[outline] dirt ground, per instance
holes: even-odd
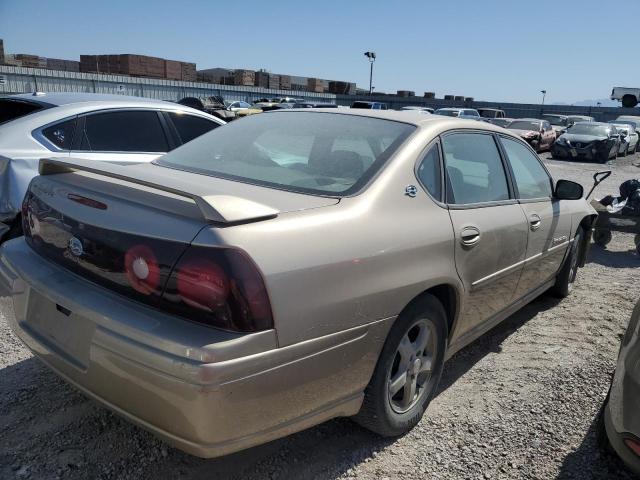
[[[631,478],[616,458],[602,453],[595,444],[595,419],[607,391],[621,337],[639,293],[640,259],[634,249],[632,235],[616,233],[606,251],[594,245],[588,264],[580,272],[573,294],[562,302],[544,295],[449,360],[438,393],[419,426],[399,439],[381,439],[345,419],[338,419],[281,440],[220,459],[202,460],[177,451],[90,401],[52,374],[25,349],[9,330],[4,317],[11,306],[8,298],[0,298],[0,479],[175,478],[183,479],[342,478],[381,479],[437,478],[441,479],[545,478],[580,479]],[[615,192],[623,179],[640,178],[639,155],[616,160],[611,166],[545,160],[555,178],[570,178],[589,186],[594,171],[611,168],[615,174],[598,189],[596,197]]]

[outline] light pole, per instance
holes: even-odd
[[[542,93],[542,101],[541,105],[544,106],[545,98],[547,92],[548,91],[544,90],[539,91]]]
[[[371,51],[368,51],[363,54],[368,58],[368,59],[370,63],[370,80],[369,95],[371,95],[373,90],[372,83],[373,65],[376,59],[376,53]]]

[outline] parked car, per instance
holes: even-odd
[[[595,120],[594,118],[590,116],[576,115],[571,115],[567,116],[568,125],[570,126],[578,122],[594,122]]]
[[[577,159],[595,160],[604,163],[618,155],[620,144],[620,136],[614,126],[606,123],[592,122],[578,122],[571,126],[566,133],[560,136],[554,144],[552,150],[552,157],[558,159],[572,158]]]
[[[251,104],[247,102],[241,101],[224,101],[225,105],[226,105],[228,110],[235,112],[251,109],[253,108]]]
[[[352,109],[360,109],[383,110],[387,110],[389,106],[385,103],[381,102],[359,101],[354,101],[351,106]]]
[[[430,113],[430,114],[434,113],[434,109],[429,107],[419,106],[404,106],[399,109],[402,111],[418,111],[424,113]]]
[[[639,136],[636,130],[634,125],[617,123],[616,121],[611,121],[607,123],[610,123],[615,127],[619,134],[623,134],[620,139],[621,140],[620,145],[619,153],[625,156],[628,154],[633,154],[638,147],[639,140]]]
[[[640,301],[634,309],[619,351],[616,368],[612,381],[611,386],[603,407],[600,426],[600,439],[614,450],[624,462],[636,475],[640,475],[640,410],[638,406],[640,402]]]
[[[329,103],[309,102],[301,102],[293,104],[293,108],[338,108],[338,105]]]
[[[22,234],[21,205],[30,180],[38,174],[38,163],[41,158],[54,156],[59,157],[80,156],[89,160],[128,163],[149,162],[161,155],[223,124],[221,120],[205,113],[175,103],[118,95],[106,95],[75,93],[39,93],[7,96],[0,96],[0,197],[0,239],[12,238]]]
[[[298,98],[290,97],[279,97],[277,98],[265,98],[259,99],[254,102],[254,107],[258,108],[264,111],[276,110],[278,109],[293,108],[294,104],[303,102],[303,100]]]
[[[484,118],[483,121],[505,128],[510,123],[515,119],[509,118]]]
[[[548,120],[532,119],[516,119],[509,123],[505,128],[513,131],[519,135],[530,144],[535,151],[539,152],[550,149],[556,139],[555,133]]]
[[[504,110],[497,109],[491,108],[478,108],[476,109],[481,117],[486,118],[505,118],[506,116]]]
[[[230,123],[148,164],[127,167],[76,159],[44,160],[23,202],[25,235],[0,247],[0,286],[10,292],[16,314],[7,320],[20,339],[51,368],[87,394],[183,450],[201,456],[223,455],[278,438],[337,416],[348,416],[385,437],[403,434],[417,424],[436,391],[445,360],[544,291],[566,297],[587,252],[595,212],[583,198],[582,185],[552,178],[534,151],[517,136],[490,124],[417,113],[347,109],[274,111]],[[92,171],[90,183],[82,172]]]
[[[235,112],[228,109],[221,96],[211,96],[207,97],[185,97],[179,100],[177,103],[209,114],[227,122],[234,120],[239,116],[238,112]]]
[[[556,138],[565,133],[570,124],[568,116],[559,114],[543,114],[542,116],[544,120],[548,120],[556,134]]]
[[[627,124],[635,126],[635,128],[636,132],[640,132],[640,116],[620,116],[613,122],[621,124]],[[636,151],[640,151],[640,141],[636,150]]]
[[[436,110],[435,110],[434,114],[439,115],[453,117],[463,118],[477,120],[482,120],[477,110],[473,109],[465,108],[441,108]]]
[[[614,87],[610,96],[611,100],[617,100],[622,102],[622,106],[627,108],[631,108],[635,107],[639,103],[640,95],[640,88]]]

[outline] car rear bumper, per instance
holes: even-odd
[[[220,456],[290,434],[337,416],[350,416],[358,412],[368,382],[392,319],[383,320],[278,349],[275,330],[246,334],[224,332],[176,318],[117,295],[85,280],[40,257],[20,238],[5,243],[0,250],[0,287],[12,296],[15,314],[8,320],[15,334],[48,366],[80,390],[131,421],[151,431],[167,442],[192,454],[205,457]]]

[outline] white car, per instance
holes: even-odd
[[[429,107],[417,106],[404,106],[400,108],[400,111],[418,111],[422,113],[426,113],[430,114],[434,112],[434,109]]]
[[[0,241],[22,235],[21,205],[31,179],[37,175],[40,158],[52,157],[79,157],[87,159],[120,163],[140,163],[149,162],[185,143],[225,123],[209,114],[175,103],[127,96],[78,93],[39,93],[0,96]]]
[[[252,105],[246,102],[242,101],[236,101],[232,102],[229,102],[227,106],[228,110],[235,112],[239,112],[254,108]]]
[[[617,123],[617,121],[609,121],[609,123],[615,126],[618,132],[624,132],[625,136],[623,138],[621,135],[621,142],[620,153],[624,155],[630,154],[635,152],[638,146],[639,136],[634,125],[627,124]]]
[[[456,117],[466,119],[471,119],[480,121],[482,118],[479,113],[476,109],[464,108],[441,108],[434,111],[435,115],[440,115],[452,117]]]

